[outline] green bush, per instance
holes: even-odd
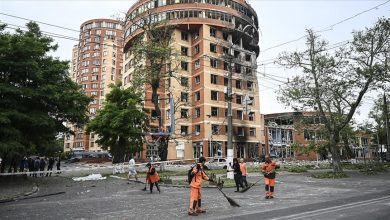
[[[310,175],[314,178],[325,179],[336,179],[349,177],[344,173],[342,172],[334,172],[330,171],[332,172],[323,172],[317,173]]]
[[[386,172],[389,168],[389,164],[385,163],[379,163],[373,162],[375,163],[367,163],[366,165],[362,164],[347,164],[343,166],[344,169],[349,170],[357,170],[368,175],[372,175],[376,174],[380,172]]]

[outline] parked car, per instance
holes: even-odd
[[[110,153],[106,152],[72,152],[74,153],[70,155],[72,156],[68,159],[68,162],[73,163],[75,162],[79,162],[83,160],[89,160],[84,158],[89,158],[91,158],[89,159],[96,158],[106,158],[110,160],[112,159],[112,155]]]
[[[273,152],[271,152],[269,156],[271,158],[269,159],[274,159],[278,158],[277,154]]]
[[[213,169],[227,169],[227,162],[225,158],[210,158],[204,165],[204,169],[208,170]]]

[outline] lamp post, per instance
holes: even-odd
[[[233,147],[232,143],[233,139],[232,128],[233,130],[232,123],[232,72],[234,61],[233,63],[234,54],[232,49],[235,44],[241,38],[239,38],[234,42],[233,42],[229,49],[229,62],[228,83],[227,93],[228,103],[228,117],[227,115],[228,123],[228,129],[227,134],[228,132],[227,153],[227,163],[230,164],[233,162]],[[227,166],[227,178],[232,179],[234,179],[233,169],[229,166]],[[252,25],[246,25],[242,30],[242,32],[244,32],[246,28],[250,27]]]

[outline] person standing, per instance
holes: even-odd
[[[201,208],[201,192],[202,182],[203,180],[207,180],[213,182],[213,180],[211,179],[204,173],[203,168],[204,164],[206,160],[204,156],[200,157],[197,164],[192,169],[192,179],[190,183],[190,204],[188,212],[188,215],[195,216],[197,217],[198,213],[203,213],[207,212],[205,210]]]
[[[133,157],[131,155],[129,162],[129,170],[127,179],[128,181],[127,183],[129,184],[130,177],[133,175],[135,176],[135,180],[138,181],[136,169],[135,165],[135,161]]]
[[[60,173],[62,172],[60,171],[61,169],[60,168],[61,164],[60,157],[59,155],[58,160],[56,165],[57,169],[57,174]]]
[[[265,194],[265,198],[268,199],[272,199],[275,197],[273,196],[275,184],[276,171],[279,167],[280,166],[276,164],[276,161],[271,161],[270,157],[268,156],[265,157],[265,162],[263,163],[261,167],[262,169],[262,173],[264,174],[265,188],[266,193]]]
[[[156,185],[156,187],[159,193],[161,193],[160,188],[158,183],[160,180],[160,178],[154,166],[150,163],[149,162],[146,166],[148,167],[147,178],[147,182],[149,182],[150,186],[150,193],[153,193],[153,186]]]
[[[240,168],[242,175],[241,180],[242,186],[244,183],[246,188],[248,187],[248,183],[246,179],[247,173],[247,169],[246,164],[243,158],[241,158],[240,161]]]
[[[24,172],[25,159],[24,156],[20,162],[19,172]]]
[[[241,177],[242,179],[242,173],[240,167],[240,163],[239,165],[238,160],[239,159],[235,158],[233,160],[233,165],[232,165],[234,176],[234,178],[236,186],[236,191],[234,192],[239,192],[239,187],[242,186],[240,187],[244,188],[242,184]]]
[[[30,173],[29,176],[32,176],[31,172],[35,171],[34,170],[34,162],[33,158],[29,157],[27,161],[28,163],[28,169]]]
[[[40,161],[39,157],[36,157],[34,161],[34,172],[33,177],[37,177],[37,172],[39,171],[40,167]]]
[[[44,172],[43,171],[45,170],[46,162],[43,157],[42,157],[40,161],[39,166],[40,176],[44,176]]]
[[[48,171],[46,174],[46,176],[52,175],[52,171],[54,164],[55,161],[53,157],[50,157],[49,159],[47,171]],[[49,173],[50,171],[50,175]]]

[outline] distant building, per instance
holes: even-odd
[[[306,154],[294,150],[294,145],[299,145],[305,147],[312,143],[315,144],[317,143],[322,144],[327,143],[326,137],[323,136],[321,130],[324,125],[322,120],[319,116],[317,112],[287,112],[283,113],[264,114],[266,153],[281,158],[304,160],[316,160],[317,156],[321,159],[330,159],[328,154],[317,154],[313,152]],[[354,158],[361,159],[365,157],[368,159],[372,159],[377,155],[375,147],[372,142],[369,134],[357,131],[355,137],[349,137],[349,144],[350,148],[354,154]],[[342,158],[349,159],[344,149],[340,148],[340,154]],[[340,145],[341,147],[343,143],[341,139]]]
[[[97,110],[103,106],[105,101],[105,95],[110,92],[109,84],[122,80],[121,72],[122,64],[123,28],[120,21],[109,19],[93,19],[85,22],[80,26],[79,44],[74,46],[72,53],[72,57],[69,74],[72,80],[81,85],[85,94],[95,98],[88,107],[89,116],[93,118]],[[69,123],[67,126],[76,134],[65,136],[64,143],[64,150],[68,151],[73,149],[78,151],[82,150],[87,151],[101,151],[101,148],[95,142],[97,136],[93,133],[90,134],[86,133],[84,128],[78,128]]]
[[[298,160],[316,160],[317,156],[315,152],[305,154],[297,152],[294,148],[294,143],[304,147],[312,143],[322,143],[327,141],[322,136],[320,130],[323,126],[323,124],[317,112],[287,112],[285,113],[264,114],[266,148],[267,152],[280,158],[287,158],[291,159],[294,158]],[[328,155],[324,155],[321,157],[325,157]]]
[[[379,148],[377,145],[373,144],[371,135],[366,133],[366,132],[361,131],[357,131],[355,136],[351,139],[350,143],[350,147],[354,154],[355,158],[360,159],[367,158],[365,159],[370,159],[379,158],[381,150],[384,152],[380,145]]]

